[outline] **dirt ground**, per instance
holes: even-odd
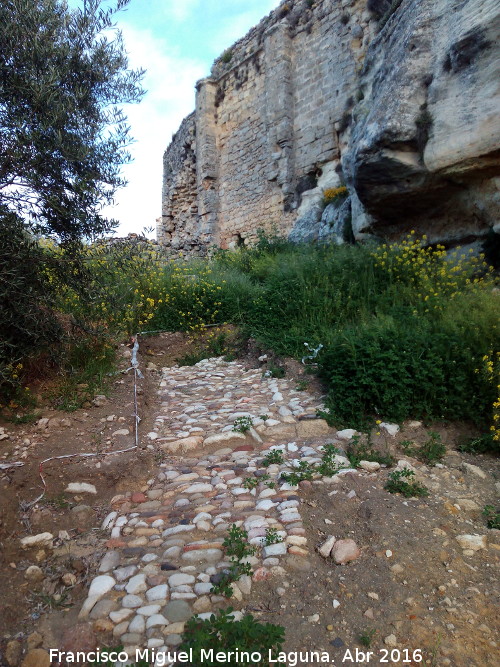
[[[347,475],[336,485],[303,484],[301,508],[309,544],[319,546],[329,536],[354,539],[362,551],[361,558],[342,567],[313,552],[309,571],[291,569],[283,580],[257,583],[245,608],[258,618],[285,626],[287,651],[327,651],[336,664],[385,664],[384,653],[389,652],[387,664],[420,665],[415,649],[422,649],[424,665],[461,667],[499,665],[498,566],[500,555],[500,531],[488,530],[481,512],[485,505],[497,505],[500,465],[496,458],[457,453],[456,442],[470,429],[465,425],[434,425],[403,432],[381,443],[397,456],[413,462],[430,493],[429,497],[407,499],[384,491],[387,469],[371,475]],[[39,415],[49,421],[22,426],[0,421],[9,437],[0,442],[0,462],[22,461],[24,466],[0,471],[0,570],[2,593],[0,620],[0,665],[21,665],[22,653],[39,646],[59,646],[73,626],[108,537],[99,528],[113,496],[126,489],[141,491],[157,464],[154,451],[142,448],[123,454],[109,454],[134,445],[133,371],[115,376],[107,399],[96,400],[97,405],[68,414],[46,408]],[[141,340],[140,363],[146,377],[137,384],[141,434],[148,433],[154,420],[159,372],[191,348],[182,333]],[[397,443],[410,436],[416,442],[425,438],[428,430],[438,431],[448,450],[442,466],[427,468],[402,453]],[[22,550],[19,538],[47,531],[59,537],[55,550]],[[455,537],[465,534],[488,535],[488,548],[466,555]],[[41,459],[76,453],[94,453],[98,457],[61,459],[44,463],[43,470],[47,488],[42,500],[32,503],[43,491],[39,468]],[[69,482],[94,483],[98,493],[75,495],[63,492]],[[296,362],[286,361],[287,376],[304,379],[303,370]],[[245,360],[249,367],[258,365],[259,349],[249,346]],[[130,364],[130,347],[120,347],[122,371]],[[310,390],[319,390],[318,380],[307,375]],[[464,467],[464,462],[478,466],[485,477]],[[354,651],[374,652],[369,662]],[[401,655],[389,657],[396,641]],[[121,429],[128,429],[128,435],[115,435]],[[34,564],[40,571],[27,571]]]

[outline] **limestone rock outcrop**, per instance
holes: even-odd
[[[431,240],[462,241],[486,233],[498,220],[500,208],[500,81],[498,63],[498,47],[500,35],[500,6],[493,0],[404,0],[369,47],[359,82],[360,100],[354,108],[348,146],[342,157],[343,168],[350,187],[354,189],[367,215],[353,219],[355,234],[368,231],[396,236],[413,227],[429,234]]]

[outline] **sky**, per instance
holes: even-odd
[[[279,4],[279,0],[131,0],[127,9],[116,15],[117,25],[122,32],[131,67],[147,69],[142,85],[148,92],[139,105],[126,105],[125,110],[135,141],[130,148],[134,161],[123,168],[123,174],[130,184],[118,191],[115,197],[116,205],[111,209],[106,209],[106,214],[121,221],[115,235],[123,236],[131,232],[142,232],[145,227],[153,227],[161,211],[162,155],[183,118],[194,110],[196,81],[209,75],[211,65],[218,56]],[[81,5],[84,0],[70,0],[70,5]]]

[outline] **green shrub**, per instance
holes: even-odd
[[[399,493],[405,497],[421,497],[429,495],[428,490],[420,483],[414,480],[415,474],[416,473],[406,468],[390,473],[389,478],[384,487],[389,493]]]
[[[262,623],[249,614],[245,615],[241,620],[235,621],[232,616],[232,607],[212,615],[210,619],[202,620],[193,616],[186,624],[179,650],[186,651],[193,650],[193,667],[215,667],[220,664],[215,658],[216,651],[221,651],[226,654],[230,651],[245,651],[261,653],[263,660],[251,664],[263,667],[268,664],[268,657],[269,651],[276,661],[276,654],[280,651],[284,641],[284,627],[267,623]],[[241,659],[235,657],[231,659],[231,664],[235,667],[246,667],[249,662],[244,655]],[[203,648],[205,652],[213,650],[215,659],[201,660],[201,652]]]
[[[477,371],[480,364],[481,350],[457,332],[435,327],[427,319],[406,317],[396,320],[376,318],[371,324],[347,330],[333,342],[321,357],[320,372],[330,388],[328,407],[335,418],[352,426],[363,425],[369,416],[378,413],[390,420],[401,421],[408,418],[468,420],[483,426],[489,419],[494,398],[494,390]]]
[[[232,431],[246,434],[253,426],[253,421],[251,417],[246,416],[242,416],[235,419]]]
[[[274,449],[269,452],[263,459],[262,464],[264,467],[268,467],[273,464],[280,464],[284,463],[284,457],[282,451],[278,449]]]
[[[25,231],[23,222],[15,215],[0,208],[0,223],[2,230],[0,237],[0,403],[19,403],[25,399],[24,381],[30,366],[42,353],[54,357],[63,335],[63,328],[53,308],[55,297],[55,281],[51,282],[48,272],[49,268],[55,268],[55,262],[49,250],[43,247]]]
[[[356,434],[346,448],[346,453],[353,468],[358,467],[361,461],[372,461],[387,465],[393,465],[395,461],[394,457],[388,453],[383,454],[372,447],[369,436],[364,442],[361,437]]]
[[[446,452],[446,448],[439,434],[434,432],[429,432],[429,439],[421,445],[417,447],[410,441],[403,441],[400,444],[405,453],[416,458],[429,465],[434,465],[442,460]]]
[[[490,529],[495,529],[500,530],[500,509],[496,508],[492,505],[486,505],[484,508],[482,513],[485,517],[487,521],[487,527]]]

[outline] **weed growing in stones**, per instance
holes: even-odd
[[[238,650],[240,656],[246,651],[260,653],[262,657],[261,661],[251,663],[259,667],[263,667],[269,663],[269,654],[276,660],[277,653],[281,650],[284,640],[284,627],[267,623],[262,623],[249,614],[244,616],[241,620],[235,620],[232,616],[233,608],[228,608],[224,610],[219,610],[208,619],[202,620],[194,616],[186,624],[179,650],[188,652],[191,648],[193,652],[193,666],[215,667],[220,664],[215,658],[218,651],[226,653]],[[245,667],[250,663],[244,654],[241,659],[232,659],[231,664],[235,667]],[[200,655],[203,648],[205,657],[212,649],[214,659],[202,660]]]
[[[338,464],[335,460],[335,456],[339,454],[339,449],[334,445],[328,442],[323,448],[322,462],[318,465],[317,470],[322,476],[330,477],[336,474],[343,466]]]
[[[394,457],[388,453],[382,454],[373,448],[369,436],[366,440],[362,440],[361,436],[355,434],[346,448],[346,454],[353,468],[358,467],[361,461],[372,461],[380,463],[382,465],[393,465],[395,461]]]
[[[253,422],[251,418],[247,416],[243,416],[235,419],[233,427],[233,432],[237,432],[245,434],[253,427]]]
[[[282,472],[280,476],[282,480],[294,486],[298,485],[300,482],[312,479],[316,471],[315,467],[306,461],[300,461],[296,469],[292,472]]]
[[[500,445],[499,441],[494,439],[492,432],[478,436],[475,438],[469,438],[462,441],[458,446],[459,451],[473,454],[486,453],[500,453]]]
[[[231,567],[218,574],[214,577],[212,592],[217,595],[222,595],[225,597],[231,597],[233,593],[231,584],[239,579],[244,575],[252,575],[252,570],[250,564],[241,562],[246,558],[253,555],[256,549],[248,544],[248,535],[245,530],[236,526],[236,524],[232,524],[226,537],[223,542],[226,554],[229,558],[231,563]]]
[[[487,522],[487,527],[490,529],[495,529],[500,530],[500,509],[496,508],[492,505],[486,505],[483,510],[482,514],[486,518]]]
[[[227,555],[235,558],[239,561],[246,557],[254,554],[256,549],[248,544],[248,535],[246,531],[235,524],[232,524],[225,539],[224,538],[223,545],[226,550]]]
[[[280,464],[284,463],[284,457],[282,452],[278,449],[274,449],[269,452],[263,459],[262,464],[264,467],[268,467],[274,464]]]
[[[368,648],[370,647],[374,637],[376,633],[376,629],[371,629],[363,632],[359,637],[359,641],[361,645]]]
[[[410,456],[412,456],[429,465],[434,465],[442,460],[446,452],[446,448],[439,434],[435,432],[429,432],[429,439],[421,445],[417,447],[410,441],[406,440],[401,442],[400,445],[404,452]]]
[[[258,486],[259,482],[259,478],[253,477],[246,477],[242,485],[245,488],[250,490],[254,489]]]
[[[390,473],[389,478],[384,487],[389,493],[399,493],[405,497],[421,497],[429,495],[428,490],[420,483],[414,480],[415,474],[414,472],[406,468]]]
[[[267,546],[278,543],[283,542],[283,538],[279,535],[278,536],[278,532],[275,528],[269,527],[266,530],[265,536],[264,545]]]

